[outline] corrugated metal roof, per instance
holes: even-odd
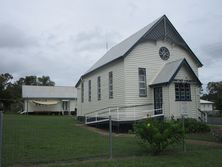
[[[123,41],[113,47],[102,57],[84,74],[86,74],[108,63],[122,56],[136,43],[155,23],[159,21],[160,18],[159,18],[154,21],[137,32]]]
[[[77,87],[81,80],[81,78],[93,71],[115,60],[119,59],[123,57],[141,40],[153,40],[164,39],[169,40],[176,43],[186,49],[191,55],[201,68],[202,64],[189,47],[177,31],[173,26],[165,15],[163,15],[163,16],[157,19],[137,32],[118,44],[110,49],[107,53],[96,62],[79,80],[76,85],[76,87]]]
[[[180,66],[184,59],[178,59],[180,60],[173,61],[165,64],[156,77],[150,85],[155,85],[159,84],[168,83],[171,79],[177,70]]]
[[[25,98],[59,98],[70,99],[77,98],[77,91],[75,87],[61,86],[33,86],[23,85],[22,88],[22,97]]]
[[[200,85],[202,84],[188,63],[185,58],[183,59],[181,59],[166,63],[160,71],[156,77],[150,85],[151,86],[162,84],[167,84],[171,82],[174,78],[182,66],[183,65],[185,65],[190,72],[191,76],[192,74],[196,82]]]

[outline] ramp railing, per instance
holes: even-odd
[[[143,119],[150,117],[157,117],[164,116],[164,112],[163,108],[156,109],[152,109],[150,108],[154,106],[151,104],[146,104],[142,105],[139,105],[125,106],[109,107],[98,110],[85,114],[85,124],[90,124],[108,121],[109,120],[109,116],[111,116],[112,121],[122,122],[125,121],[135,121]],[[154,114],[157,113],[159,114]]]

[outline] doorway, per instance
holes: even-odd
[[[154,90],[154,111],[155,109],[154,113],[155,115],[160,114],[164,113],[163,112],[162,106],[163,106],[162,90],[162,87],[155,87]]]

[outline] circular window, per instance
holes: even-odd
[[[166,60],[168,60],[170,56],[170,54],[169,50],[165,47],[161,47],[159,50],[159,54],[161,58],[161,59]]]

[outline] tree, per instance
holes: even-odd
[[[0,77],[0,101],[3,103],[4,107],[4,108],[8,108],[10,106],[10,102],[11,103],[9,99],[11,99],[11,95],[8,90],[12,85],[11,80],[12,82],[13,76],[11,74],[7,73],[3,74],[1,74]]]
[[[45,86],[54,86],[55,84],[55,82],[51,81],[49,76],[41,76],[43,77],[38,77],[38,85]]]
[[[3,74],[1,74],[0,77],[0,91],[2,91],[6,89],[9,84],[11,84],[11,79],[12,81],[13,77],[11,74],[7,73]]]
[[[218,82],[209,82],[207,86],[207,89],[208,93],[203,95],[203,99],[209,100],[214,102],[214,104],[216,108],[216,109],[221,110],[222,110],[222,81]]]
[[[3,74],[0,74],[0,100],[3,104],[4,106],[4,110],[12,110],[17,111],[21,110],[22,104],[22,85],[33,85],[50,86],[54,86],[55,84],[55,82],[51,81],[49,76],[44,76],[40,77],[34,76],[33,75],[19,78],[19,80],[12,82],[13,77],[11,74],[7,73]],[[12,104],[14,106],[11,108]]]
[[[24,83],[22,84],[27,85],[37,85],[38,81],[37,83],[37,77],[35,76],[26,76],[23,81],[23,78],[19,78],[21,79],[20,82],[24,81]]]

